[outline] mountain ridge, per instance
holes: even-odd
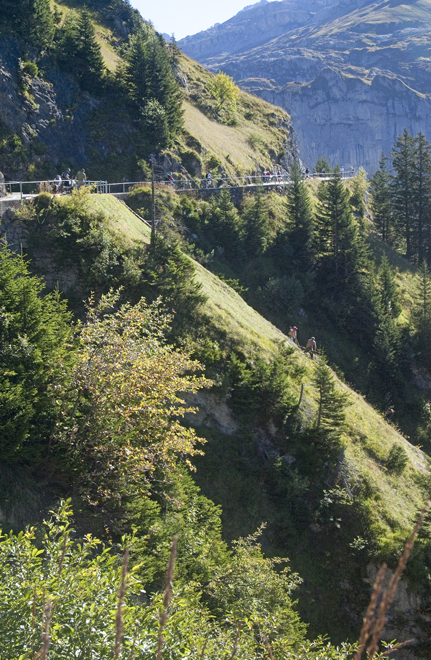
[[[408,5],[385,2],[324,3],[314,14],[310,5],[286,0],[248,11],[242,18],[234,17],[220,26],[180,41],[179,45],[185,52],[215,71],[220,69],[232,76],[240,86],[287,110],[292,118],[303,160],[310,169],[319,156],[326,155],[331,163],[357,167],[362,166],[372,173],[377,167],[381,151],[388,153],[397,134],[406,126],[410,132],[431,134],[430,114],[431,72],[431,3],[427,0],[418,0]],[[356,81],[356,94],[350,94],[347,88],[340,95],[340,84],[348,76]],[[330,79],[322,72],[329,68],[338,74]],[[372,86],[375,76],[387,91],[382,95],[381,85]]]

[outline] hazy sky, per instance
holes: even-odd
[[[258,0],[159,0],[151,3],[146,0],[131,0],[131,4],[139,10],[144,19],[151,20],[158,32],[170,34],[174,33],[177,40],[210,27],[215,23],[221,23],[232,17],[245,6],[253,4]]]

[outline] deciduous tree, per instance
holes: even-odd
[[[181,393],[192,393],[211,383],[205,378],[191,375],[202,367],[184,351],[175,350],[166,344],[164,336],[168,320],[161,312],[157,303],[149,306],[142,300],[135,306],[124,305],[114,312],[112,308],[118,303],[118,294],[112,293],[102,297],[97,305],[90,299],[86,324],[76,330],[75,338],[78,344],[75,363],[71,373],[65,373],[57,388],[62,410],[57,433],[58,440],[65,448],[76,470],[77,480],[89,500],[120,500],[122,495],[145,489],[158,472],[162,480],[168,478],[179,456],[189,463],[189,457],[200,453],[196,446],[198,439],[194,431],[181,425],[180,420],[186,412],[194,411],[181,399]]]

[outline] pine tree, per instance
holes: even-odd
[[[420,360],[420,364],[430,369],[431,367],[431,354],[429,348],[431,340],[431,276],[425,261],[420,264],[416,278],[416,288],[412,313],[412,321],[415,332],[415,339]]]
[[[323,172],[328,173],[332,172],[332,169],[326,157],[324,155],[323,157],[319,157],[316,162],[314,169],[314,172],[319,173]]]
[[[262,194],[258,194],[246,210],[243,216],[244,226],[244,248],[247,256],[251,258],[257,257],[263,254],[266,248],[268,235],[268,215],[264,198]]]
[[[378,287],[381,305],[383,314],[387,315],[392,318],[397,318],[401,312],[401,306],[399,302],[399,297],[397,287],[393,273],[386,255],[383,255],[380,267],[378,273]]]
[[[141,32],[131,38],[129,48],[126,55],[126,66],[124,72],[124,79],[129,98],[134,106],[136,117],[143,103],[149,96],[148,68],[147,41],[142,30]]]
[[[382,152],[379,163],[379,168],[371,178],[371,189],[372,199],[371,208],[373,216],[374,225],[384,241],[390,245],[394,244],[395,234],[393,226],[390,180],[390,176],[387,170],[387,158]]]
[[[54,428],[55,414],[55,399],[49,389],[65,358],[66,350],[64,346],[68,336],[70,319],[63,304],[55,293],[39,297],[43,290],[42,280],[30,276],[28,266],[23,258],[10,252],[5,246],[0,251],[0,449],[3,462],[10,463],[40,459],[43,442],[47,442]]]
[[[345,410],[349,400],[348,394],[342,392],[337,388],[336,380],[323,355],[321,355],[316,365],[313,377],[313,384],[317,391],[317,403],[318,407],[316,421],[316,431],[324,434],[328,434],[333,439],[339,438],[343,430],[345,422]]]
[[[45,49],[51,45],[54,34],[54,22],[49,0],[21,0],[19,3],[14,0],[0,0],[0,25],[6,25],[8,30],[22,38],[26,44],[42,49]]]
[[[231,200],[229,190],[223,190],[217,198],[213,197],[211,201],[209,212],[206,220],[210,236],[216,248],[222,248],[228,258],[239,259],[242,257],[242,231],[241,220],[237,211]]]
[[[30,0],[31,21],[28,27],[28,39],[31,44],[43,49],[44,49],[51,45],[54,34],[54,22],[49,0]]]
[[[414,240],[413,235],[417,228],[416,217],[416,202],[415,198],[416,192],[415,180],[416,158],[416,147],[414,139],[405,128],[403,134],[399,136],[391,153],[393,168],[391,178],[392,202],[394,217],[398,229],[403,236],[405,241],[406,256],[409,260],[413,254]]]
[[[349,193],[341,179],[340,168],[336,166],[332,179],[320,185],[318,193],[319,201],[317,216],[317,231],[321,253],[320,257],[323,261],[327,272],[335,277],[335,284],[341,290],[339,278],[342,278],[343,286],[349,286],[349,281],[356,276],[363,265],[365,260],[365,247],[352,213],[349,201]]]
[[[366,211],[365,196],[368,190],[369,185],[367,179],[367,172],[360,166],[358,173],[352,180],[352,193],[350,199],[350,203],[354,208],[360,219],[364,219]]]
[[[431,219],[430,207],[431,201],[431,148],[424,136],[420,131],[415,139],[416,155],[414,175],[415,181],[415,204],[417,227],[417,233],[415,237],[415,252],[420,264],[426,256],[429,262],[431,247],[430,225]]]
[[[76,25],[76,31],[74,37],[73,70],[82,88],[92,93],[100,91],[105,67],[101,50],[96,38],[96,35],[89,11],[84,8],[81,12]]]
[[[182,94],[171,68],[170,57],[163,40],[153,33],[149,28],[145,28],[130,40],[130,45],[126,58],[126,65],[123,71],[124,75],[124,82],[131,104],[131,110],[137,122],[141,137],[141,150],[145,156],[155,150],[159,151],[171,143],[182,124]]]
[[[164,41],[162,37],[156,35],[150,39],[148,47],[148,71],[149,95],[157,100],[165,109],[166,117],[170,138],[173,139],[182,125],[182,105],[183,97],[177,81],[172,71],[169,54]]]
[[[307,186],[305,184],[298,164],[294,163],[291,169],[290,174],[291,183],[287,190],[287,198],[286,203],[288,223],[287,233],[289,242],[293,250],[293,258],[298,268],[307,270],[311,267],[313,262],[314,224],[314,218],[312,205]]]

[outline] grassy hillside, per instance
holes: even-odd
[[[350,396],[343,442],[345,449],[343,462],[347,470],[346,480],[352,487],[356,522],[352,523],[346,510],[339,510],[341,530],[334,528],[329,539],[319,531],[320,521],[313,531],[299,523],[288,522],[290,504],[278,495],[278,478],[264,457],[250,447],[263,441],[267,451],[271,451],[271,432],[262,428],[253,430],[252,436],[242,428],[228,436],[218,430],[217,424],[199,426],[199,432],[207,438],[205,457],[197,461],[197,481],[207,496],[222,505],[225,537],[229,539],[252,532],[263,520],[268,522],[267,551],[271,553],[287,553],[305,581],[301,591],[300,607],[303,618],[312,624],[311,629],[313,635],[329,631],[334,640],[339,641],[349,636],[352,624],[348,614],[339,612],[345,595],[339,585],[344,579],[351,582],[356,608],[361,608],[366,602],[367,590],[363,585],[366,562],[392,561],[424,502],[430,467],[427,455],[409,442],[357,393],[338,380],[338,387]],[[203,310],[217,329],[225,335],[228,343],[242,353],[253,365],[260,357],[269,362],[283,346],[290,345],[287,336],[248,305],[238,293],[201,265],[195,262],[195,280],[200,283],[207,300]],[[302,377],[290,380],[293,397],[298,401],[302,384],[303,394],[299,413],[306,424],[317,417],[316,391],[312,383],[316,363],[296,347],[292,359]],[[404,260],[390,253],[407,301],[413,273]],[[406,469],[397,475],[388,469],[388,458],[394,446],[402,447],[408,457]],[[206,401],[201,398],[205,413],[200,419],[207,419],[214,415],[214,401],[211,397]],[[334,580],[332,562],[341,562],[339,578]],[[384,248],[374,240],[375,253]],[[288,440],[284,450],[288,455],[291,450]],[[300,521],[302,515],[298,512],[294,516]]]
[[[277,163],[283,163],[287,167],[298,154],[289,117],[285,111],[241,90],[230,125],[223,124],[215,120],[215,109],[216,103],[209,92],[209,86],[214,74],[181,53],[180,62],[180,70],[186,81],[184,108],[184,122],[185,134],[180,141],[197,153],[206,169],[213,169],[218,160],[224,170],[233,176],[245,173],[254,173],[257,169],[270,167]]]

